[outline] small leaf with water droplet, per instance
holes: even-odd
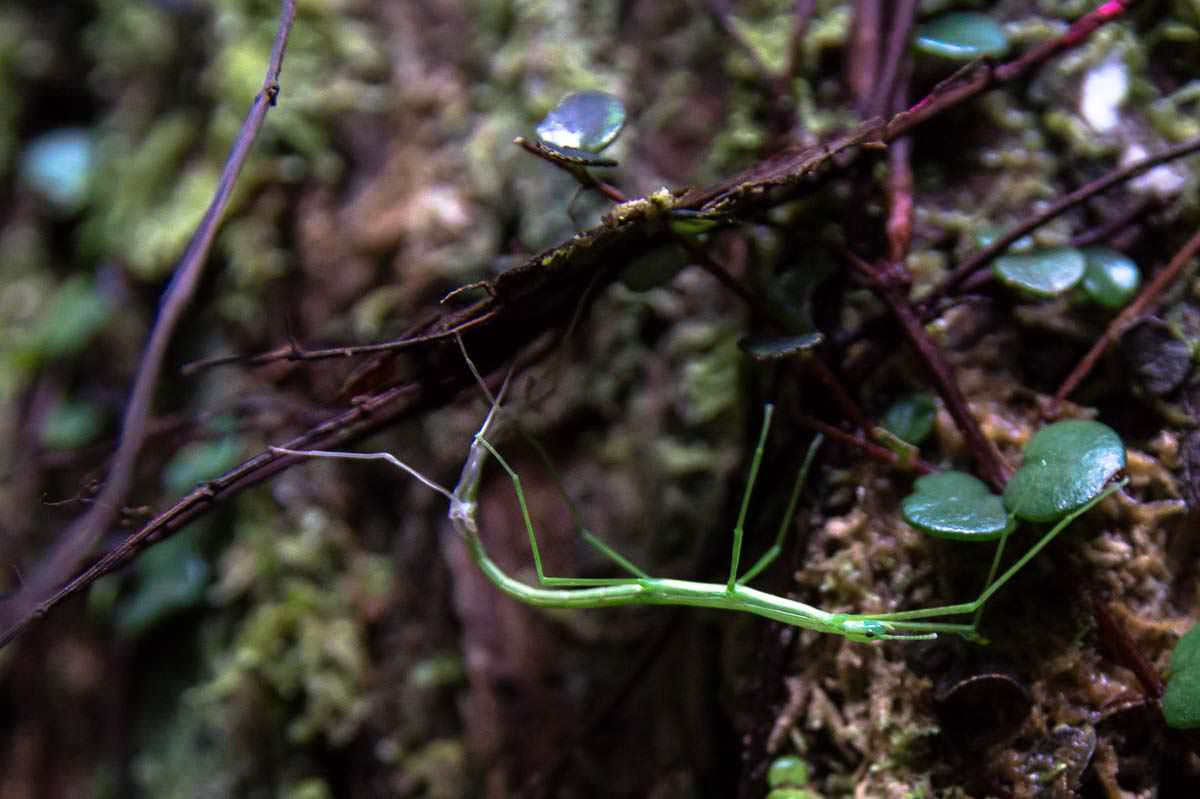
[[[1007,52],[1009,43],[1002,27],[989,16],[975,12],[954,12],[940,15],[917,28],[913,46],[918,52],[958,61],[969,61],[982,57],[1001,57]]]
[[[536,133],[543,143],[559,148],[596,153],[600,152],[614,141],[624,126],[626,117],[624,106],[620,99],[613,95],[598,91],[583,91],[567,95],[537,126]]]
[[[1120,309],[1135,296],[1140,286],[1141,276],[1137,264],[1120,252],[1108,248],[1096,247],[1082,249],[1086,265],[1081,287],[1088,298],[1097,304],[1112,309]]]
[[[994,275],[1004,284],[1039,298],[1048,298],[1058,296],[1075,286],[1083,277],[1086,266],[1083,254],[1078,250],[1071,248],[1052,248],[1021,255],[1006,255],[997,259],[993,266]]]

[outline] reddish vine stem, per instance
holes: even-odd
[[[63,581],[89,554],[105,530],[113,523],[131,487],[135,464],[146,435],[147,418],[172,336],[194,297],[210,251],[237,180],[269,110],[276,103],[283,60],[295,15],[295,0],[282,0],[277,30],[264,81],[233,144],[211,202],[178,263],[161,302],[159,312],[139,364],[131,394],[123,416],[120,442],[103,486],[88,512],[73,523],[63,534],[14,598],[0,607],[0,629],[7,628],[28,613],[30,607]]]
[[[1142,290],[1139,294],[1108,326],[1103,334],[1060,386],[1045,412],[1046,418],[1055,418],[1060,405],[1075,389],[1090,372],[1101,357],[1130,323],[1147,312],[1160,295],[1178,276],[1185,265],[1200,253],[1200,230],[1198,230],[1170,261]]]
[[[966,400],[941,352],[925,330],[916,311],[896,285],[880,270],[867,263],[847,248],[844,253],[848,262],[866,281],[880,298],[888,305],[914,349],[932,377],[939,393],[967,442],[978,464],[984,478],[996,491],[1002,491],[1010,475],[1010,470],[971,412]]]
[[[1110,0],[1077,20],[1062,36],[1044,43],[1009,62],[995,67],[986,64],[970,71],[965,79],[953,78],[939,86],[928,96],[907,111],[889,121],[883,137],[885,141],[890,141],[950,107],[977,95],[997,84],[1016,79],[1058,54],[1082,43],[1098,28],[1117,19],[1136,4],[1139,0]]]
[[[791,414],[792,420],[799,426],[814,432],[821,433],[834,440],[840,441],[860,449],[869,456],[897,468],[904,466],[920,474],[931,474],[939,470],[921,459],[914,459],[904,462],[901,457],[891,450],[834,426],[802,413]]]

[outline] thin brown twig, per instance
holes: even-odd
[[[793,21],[787,63],[784,73],[784,86],[790,86],[794,78],[798,76],[802,67],[803,61],[804,40],[811,20],[816,11],[816,0],[795,0],[793,4]]]
[[[0,632],[0,648],[9,643],[28,626],[64,600],[86,588],[99,578],[122,567],[149,545],[169,537],[225,498],[267,479],[293,463],[297,457],[266,451],[240,464],[220,477],[198,486],[168,509],[159,514],[64,585],[20,608],[21,614],[6,618]],[[287,442],[285,449],[313,449],[342,445],[372,429],[379,421],[397,418],[417,405],[395,407],[398,402],[414,392],[414,386],[408,385],[390,389],[358,403],[350,410]]]
[[[1161,293],[1176,279],[1185,265],[1200,253],[1200,230],[1198,230],[1161,271],[1146,285],[1135,299],[1112,320],[1102,335],[1059,387],[1044,414],[1049,418],[1056,416],[1059,406],[1075,389],[1089,373],[1107,349],[1116,341],[1127,326],[1137,318],[1148,312]]]
[[[867,117],[872,116],[871,108],[874,90],[878,82],[881,57],[880,46],[884,12],[882,0],[855,0],[853,7],[853,18],[846,62],[846,80],[858,111]]]
[[[27,613],[30,607],[65,579],[92,550],[103,532],[113,523],[129,491],[137,458],[145,438],[147,418],[168,348],[176,328],[194,297],[205,264],[242,167],[247,160],[270,107],[276,103],[283,60],[295,15],[295,0],[282,0],[278,27],[262,88],[256,97],[228,156],[217,189],[203,218],[179,261],[161,302],[159,313],[142,356],[123,420],[120,442],[103,487],[89,511],[66,530],[49,554],[43,559],[25,587],[11,600],[0,607],[0,628],[7,628]]]
[[[879,75],[874,92],[869,105],[869,115],[876,116],[887,114],[897,110],[901,110],[908,104],[902,103],[897,107],[894,102],[899,84],[906,81],[904,74],[904,63],[909,51],[909,44],[917,7],[917,0],[896,0],[889,23],[889,31]]]
[[[895,452],[861,437],[845,431],[837,427],[804,414],[793,414],[792,419],[797,425],[813,432],[821,433],[832,439],[845,443],[860,449],[869,456],[897,468],[906,467],[922,475],[937,472],[937,468],[920,459],[905,460]]]
[[[1074,237],[1070,241],[1070,247],[1085,247],[1107,241],[1116,234],[1136,223],[1162,204],[1156,196],[1144,196],[1130,208],[1115,215],[1110,219],[1101,224]]]
[[[567,163],[550,156],[536,145],[523,137],[518,137],[512,142],[529,153],[547,162],[570,175],[586,190],[593,190],[597,191],[615,203],[623,203],[628,199],[620,190],[608,183],[598,178],[581,165]],[[616,166],[616,161],[600,164],[604,166]]]
[[[1168,148],[1161,152],[1112,171],[1099,178],[1084,185],[1019,223],[987,246],[977,251],[960,263],[934,290],[924,302],[923,309],[932,309],[940,299],[976,272],[985,267],[1017,240],[1069,210],[1114,186],[1127,181],[1159,165],[1200,151],[1200,137]]]
[[[993,443],[985,436],[951,370],[938,348],[921,323],[915,310],[904,295],[883,273],[860,258],[848,249],[843,249],[847,261],[863,277],[874,291],[889,307],[918,356],[924,364],[948,410],[971,449],[984,479],[997,491],[1003,491],[1010,475],[1010,470]]]

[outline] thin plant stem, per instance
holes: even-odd
[[[38,565],[27,582],[12,599],[0,606],[0,631],[22,624],[30,612],[70,575],[89,554],[120,511],[130,488],[137,459],[145,438],[147,420],[168,349],[176,329],[196,293],[209,254],[240,173],[252,149],[270,108],[274,106],[280,91],[279,78],[296,11],[295,0],[282,0],[277,30],[264,81],[231,148],[213,198],[176,267],[160,304],[160,309],[146,345],[123,416],[120,441],[103,486],[89,510],[60,536],[54,548]]]

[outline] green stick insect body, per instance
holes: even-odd
[[[774,407],[767,405],[734,533],[730,573],[725,583],[714,583],[651,577],[584,528],[581,532],[585,540],[631,576],[616,578],[564,578],[544,575],[536,536],[519,475],[487,439],[504,393],[502,389],[473,440],[456,487],[450,492],[388,453],[352,453],[276,450],[285,454],[319,457],[386,460],[448,498],[450,524],[461,537],[478,569],[502,592],[523,603],[539,607],[580,609],[638,605],[678,605],[749,613],[776,621],[861,642],[885,640],[929,640],[941,633],[958,635],[968,640],[983,641],[977,631],[978,613],[993,595],[1074,520],[1120,487],[1115,483],[1053,526],[1033,547],[971,602],[921,609],[878,614],[831,613],[797,601],[752,588],[746,584],[778,557],[818,442],[814,442],[795,481],[784,518],[773,545],[750,569],[738,577],[744,522],[753,486],[763,455]],[[488,459],[493,457],[510,478],[528,535],[539,585],[530,585],[508,574],[491,558],[480,536],[476,519],[477,497],[483,471]],[[947,622],[939,618],[977,614],[970,623]]]

